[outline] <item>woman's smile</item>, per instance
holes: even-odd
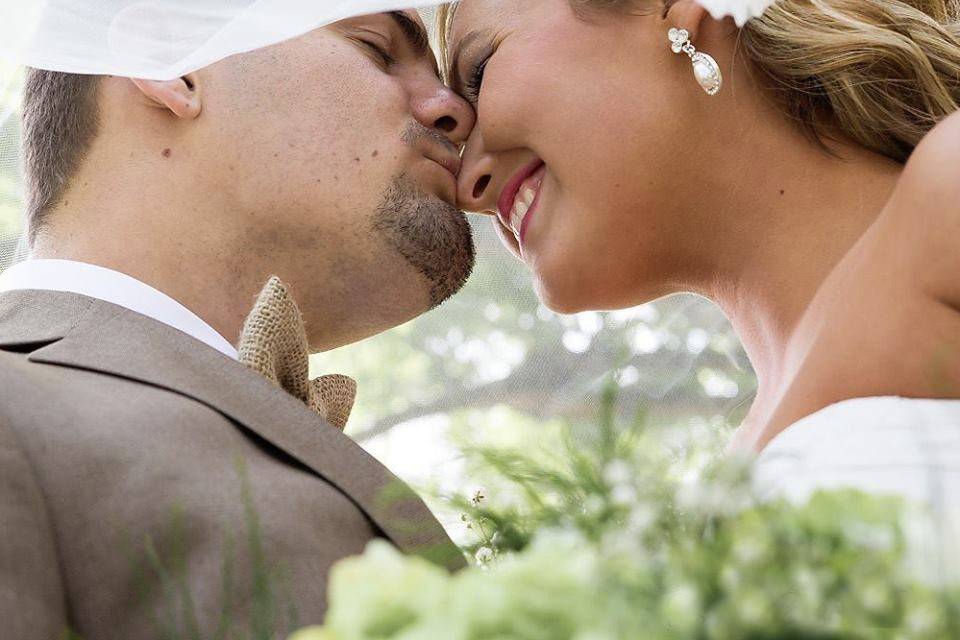
[[[587,20],[574,9],[585,1],[541,0],[534,2],[461,0],[446,28],[447,74],[454,90],[462,92],[477,109],[476,125],[465,143],[458,183],[458,206],[467,211],[497,214],[497,230],[507,249],[525,262],[546,305],[556,311],[570,312],[603,307],[625,307],[640,303],[647,294],[636,284],[654,281],[648,263],[662,264],[669,247],[685,244],[674,210],[677,176],[693,174],[684,146],[689,139],[689,119],[678,105],[701,108],[686,95],[687,84],[662,82],[650,87],[654,70],[674,61],[669,46],[663,46],[666,30],[649,24],[662,21],[658,14],[596,14],[596,20]],[[637,58],[637,50],[647,39],[659,43],[658,54]],[[642,211],[644,234],[610,233],[610,229],[637,229]],[[655,237],[676,238],[670,245],[649,241]],[[682,231],[697,227],[691,215]]]
[[[522,248],[526,235],[527,229],[539,202],[540,189],[547,166],[538,158],[519,171],[505,186],[498,201],[498,216],[502,224],[512,232]]]

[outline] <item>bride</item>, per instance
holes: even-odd
[[[816,486],[849,485],[893,491],[924,499],[960,501],[960,182],[960,117],[948,117],[960,104],[960,15],[952,0],[779,0],[761,17],[738,29],[732,21],[716,21],[694,0],[465,0],[440,12],[441,41],[449,81],[478,109],[478,123],[464,150],[457,194],[463,209],[492,214],[504,243],[530,267],[543,302],[558,312],[624,308],[677,292],[694,292],[713,299],[731,319],[759,377],[757,397],[732,446],[760,453],[757,473],[767,487],[800,494]]]

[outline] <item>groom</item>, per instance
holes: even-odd
[[[301,308],[311,351],[333,349],[396,326],[442,303],[464,284],[475,260],[469,228],[454,203],[459,146],[474,125],[471,108],[442,84],[416,12],[394,12],[345,20],[282,44],[231,58],[170,82],[30,72],[23,113],[31,259],[0,275],[0,636],[14,640],[52,640],[70,628],[89,639],[154,638],[152,618],[173,612],[158,588],[138,596],[138,563],[149,540],[168,567],[179,554],[202,632],[212,633],[224,602],[221,568],[228,536],[234,537],[234,604],[245,610],[254,591],[237,461],[242,461],[269,566],[283,567],[301,625],[320,622],[326,607],[326,582],[331,565],[378,537],[456,569],[463,560],[424,505],[379,464],[295,397],[238,361],[237,343],[253,303],[270,277],[279,276]],[[174,507],[183,517],[182,535],[170,532]],[[146,567],[146,584],[157,582],[157,570]]]

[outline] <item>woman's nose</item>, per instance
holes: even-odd
[[[423,125],[429,128],[438,130],[454,144],[461,145],[467,140],[475,124],[475,115],[473,109],[467,101],[436,79],[428,89],[414,96],[412,107],[415,118]]]
[[[462,209],[476,213],[497,214],[497,192],[493,180],[495,167],[493,158],[483,151],[482,137],[478,131],[474,131],[468,140],[463,150],[461,168],[459,173],[457,190],[458,206]]]

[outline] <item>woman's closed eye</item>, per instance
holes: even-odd
[[[483,80],[486,67],[493,53],[492,51],[478,58],[471,68],[466,80],[464,90],[465,97],[473,103],[477,103],[482,88]]]
[[[474,58],[473,62],[468,66],[466,72],[463,76],[463,97],[475,104],[480,98],[480,90],[483,89],[483,76],[487,69],[487,64],[496,52],[499,43],[487,45],[480,50]]]

